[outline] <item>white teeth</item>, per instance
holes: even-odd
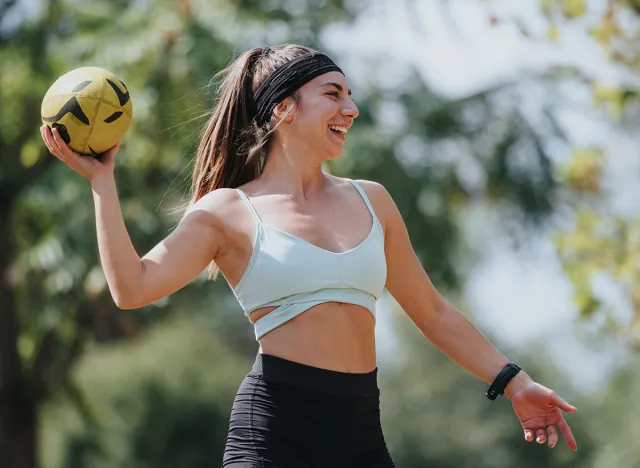
[[[331,125],[333,126],[329,126],[330,129],[339,131],[343,133],[344,134],[346,134],[348,130],[349,129],[345,127],[335,126]]]

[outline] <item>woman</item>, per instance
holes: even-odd
[[[576,451],[576,443],[560,411],[576,411],[552,391],[538,384],[494,348],[472,324],[436,291],[415,255],[400,213],[385,188],[375,182],[346,180],[322,172],[321,163],[342,155],[345,137],[358,114],[346,77],[328,57],[308,48],[292,45],[250,49],[227,68],[220,98],[201,137],[193,176],[192,201],[177,229],[141,259],[133,247],[122,218],[113,173],[117,145],[98,160],[74,154],[55,131],[41,128],[46,147],[58,158],[92,182],[100,255],[112,296],[119,308],[130,309],[150,304],[184,287],[208,265],[214,275],[221,270],[255,329],[260,348],[253,368],[242,383],[233,405],[223,467],[393,467],[380,426],[374,338],[375,301],[386,287],[423,334],[458,364],[491,385],[486,395],[492,400],[500,393],[510,399],[528,440],[555,446],[558,442],[557,425],[570,447]]]

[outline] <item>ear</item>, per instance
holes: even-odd
[[[279,121],[284,118],[283,123],[288,124],[293,122],[295,111],[295,103],[291,97],[287,97],[280,103],[274,108],[274,112],[275,120]]]

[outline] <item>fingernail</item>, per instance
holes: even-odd
[[[554,448],[555,446],[555,444],[550,444],[549,446],[550,448]]]

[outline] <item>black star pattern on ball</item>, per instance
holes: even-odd
[[[89,119],[83,111],[76,97],[72,97],[60,110],[56,115],[49,117],[42,116],[42,120],[46,122],[57,122],[68,113],[70,113],[75,116],[78,120],[84,124],[89,125]]]
[[[115,92],[118,98],[119,102],[121,106],[125,104],[129,101],[130,96],[128,91],[125,85],[121,82],[126,91],[124,94],[119,87],[112,81],[108,79],[107,78],[107,82],[108,82]]]

